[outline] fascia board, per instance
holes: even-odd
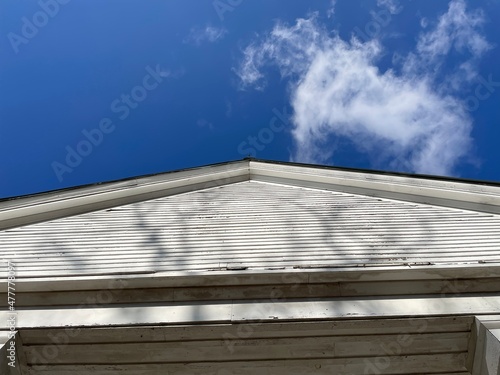
[[[240,162],[207,167],[130,180],[125,182],[109,183],[96,186],[84,187],[70,191],[49,193],[41,197],[32,197],[22,198],[16,201],[14,206],[8,200],[4,206],[0,205],[0,230],[31,224],[123,205],[178,194],[249,180],[248,160]]]
[[[392,318],[461,315],[491,315],[500,311],[500,296],[478,296],[454,297],[364,298],[357,299],[343,298],[308,299],[284,301],[261,300],[257,301],[230,301],[218,303],[205,302],[138,305],[102,306],[90,306],[86,308],[27,309],[17,311],[17,329],[60,327],[91,327],[178,324],[192,324],[252,322],[308,321],[338,319],[369,318]],[[6,329],[8,312],[2,311],[0,315],[0,329]]]
[[[380,174],[317,168],[250,161],[250,176],[251,180],[311,188],[330,190],[340,192],[428,204],[445,207],[500,214],[500,187],[466,183],[465,182],[447,181]]]
[[[500,214],[500,187],[458,182],[396,176],[390,175],[279,164],[247,160],[237,162],[198,168],[153,176],[78,188],[70,191],[59,191],[0,203],[0,230],[6,229],[122,205],[177,194],[243,181],[252,180],[323,189],[335,191],[463,209]]]
[[[369,282],[392,281],[454,280],[496,278],[500,277],[500,265],[471,264],[460,266],[453,265],[447,266],[414,266],[359,268],[360,267],[331,270],[309,270],[299,269],[289,270],[241,271],[182,272],[176,272],[145,274],[132,274],[97,276],[34,278],[17,279],[16,284],[16,292],[38,292],[74,290],[101,290],[179,287],[218,286],[276,285],[310,284],[344,282]],[[7,282],[0,282],[0,292],[7,290]]]

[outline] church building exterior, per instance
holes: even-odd
[[[379,374],[500,375],[500,184],[429,176],[390,173],[248,159],[237,161],[20,197],[0,202],[0,375],[163,375],[198,374],[208,375]]]

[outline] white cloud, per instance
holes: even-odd
[[[399,13],[402,9],[399,0],[377,0],[377,6],[387,9],[391,14],[395,14]]]
[[[449,73],[442,84],[443,89],[457,91],[463,89],[464,85],[477,78],[477,61],[492,47],[481,33],[480,28],[484,22],[484,16],[481,10],[467,12],[464,0],[452,0],[449,5],[448,11],[439,18],[434,28],[422,33],[419,37],[415,52],[409,55],[404,62],[404,68],[406,72],[417,72],[428,71],[431,66],[435,74],[440,73],[442,65],[446,62]],[[463,55],[463,60],[453,60],[447,59],[453,50]],[[424,26],[428,26],[428,20]]]
[[[226,35],[227,31],[226,29],[212,26],[207,26],[203,28],[192,28],[188,36],[184,40],[185,43],[193,43],[199,45],[204,42],[208,42],[213,43],[221,39]]]
[[[438,59],[448,54],[452,48],[459,52],[466,50],[474,57],[481,57],[491,46],[477,29],[484,23],[484,18],[483,13],[479,10],[468,12],[466,10],[466,3],[462,0],[455,0],[450,2],[448,12],[441,16],[435,29],[421,35],[416,48],[418,54],[422,59],[426,59],[430,62],[434,62]]]
[[[289,80],[291,91],[290,99],[293,110],[293,134],[296,150],[290,159],[302,162],[329,163],[335,151],[330,146],[332,139],[348,139],[378,163],[389,163],[393,169],[422,173],[439,174],[451,174],[456,163],[466,155],[471,145],[472,120],[463,103],[451,86],[436,81],[436,70],[452,46],[459,51],[468,50],[477,57],[489,47],[476,28],[482,23],[479,12],[467,13],[462,0],[455,0],[450,3],[449,11],[440,18],[435,29],[421,35],[414,53],[400,57],[405,68],[396,74],[396,69],[383,72],[377,68],[377,59],[386,52],[376,39],[364,43],[356,39],[345,41],[319,25],[316,14],[307,19],[300,19],[292,26],[277,24],[262,41],[250,45],[244,50],[242,63],[236,71],[243,87],[264,88],[266,83],[263,68],[267,66],[277,66],[282,76]],[[459,68],[469,77],[474,76],[474,64],[465,60]]]
[[[335,10],[336,2],[338,0],[330,0],[330,6],[327,10],[327,17],[330,18],[335,14]]]

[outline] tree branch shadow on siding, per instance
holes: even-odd
[[[355,195],[290,187],[280,187],[252,182],[245,182],[159,199],[155,201],[135,204],[135,225],[143,235],[140,248],[153,252],[147,267],[161,273],[175,270],[189,272],[200,271],[208,274],[212,271],[226,271],[230,265],[242,268],[241,273],[249,273],[253,270],[303,269],[304,273],[316,270],[349,267],[369,267],[375,264],[402,265],[414,262],[425,262],[425,255],[417,256],[408,254],[405,249],[415,249],[422,245],[422,237],[429,247],[436,232],[432,226],[432,218],[415,221],[411,215],[404,219],[404,215],[413,210],[415,214],[422,207],[412,203],[396,202]],[[389,213],[383,213],[382,205],[387,211],[394,203],[398,207],[394,212],[401,217],[395,221]],[[202,314],[193,306],[193,318]],[[147,207],[154,210],[154,215],[148,215]],[[374,204],[378,212],[371,212]]]

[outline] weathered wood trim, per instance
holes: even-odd
[[[169,365],[168,375],[248,375],[263,374],[286,375],[321,374],[377,374],[377,368],[371,369],[363,359],[354,359],[347,362],[343,359],[314,359],[269,360],[265,361],[201,362],[197,363],[181,363]],[[462,375],[463,364],[467,353],[445,353],[438,354],[411,356],[401,356],[385,357],[391,365],[391,374],[415,374],[415,368],[424,374],[449,375],[458,374]],[[165,364],[151,364],[91,365],[77,366],[71,365],[51,365],[40,367],[35,365],[33,374],[40,375],[107,375],[116,373],[130,375],[150,375],[165,374]],[[453,374],[449,372],[450,368],[454,370]]]
[[[403,333],[416,334],[423,333],[470,332],[474,316],[465,316],[439,317],[395,318],[363,320],[364,319],[296,322],[236,323],[198,325],[165,325],[93,328],[79,330],[78,334],[59,341],[77,344],[139,342],[180,342],[200,340],[212,340],[224,338],[226,333],[232,333],[231,340],[255,339],[259,338],[264,339],[284,337],[312,337],[335,336],[398,334]],[[24,345],[40,345],[53,343],[53,337],[62,337],[65,331],[63,327],[47,329],[22,329],[21,334]]]
[[[298,300],[284,301],[280,300],[242,301],[214,303],[195,302],[191,303],[169,303],[149,305],[116,305],[101,307],[97,304],[84,304],[75,308],[41,309],[27,309],[19,310],[17,323],[18,329],[54,327],[123,326],[169,324],[200,324],[229,323],[255,321],[262,322],[295,321],[305,321],[354,318],[415,317],[457,315],[491,315],[500,311],[500,296],[481,296],[452,297],[368,298],[359,299],[347,298],[331,298],[319,300]],[[0,329],[5,329],[7,319],[5,312],[0,312]]]
[[[315,168],[311,167],[267,163],[256,161],[243,160],[238,162],[216,165],[116,182],[105,183],[101,185],[86,186],[70,190],[64,190],[2,202],[0,206],[0,230],[16,227],[141,201],[249,180],[254,180],[358,194],[476,211],[500,214],[500,187],[459,182],[397,176],[383,174]]]
[[[68,306],[80,305],[86,301],[97,301],[102,304],[161,303],[204,301],[250,300],[271,298],[276,295],[281,299],[351,297],[385,296],[438,295],[439,297],[452,296],[456,297],[474,293],[499,293],[500,278],[483,278],[481,279],[439,280],[400,280],[378,281],[342,281],[327,283],[270,284],[254,285],[203,285],[192,287],[158,287],[127,289],[114,288],[89,290],[68,290],[37,292],[17,292],[16,307]],[[7,293],[0,293],[0,301],[7,301]],[[7,302],[0,302],[0,306],[7,307]]]
[[[49,193],[40,197],[36,196],[12,201],[3,202],[0,206],[0,230],[36,223],[132,203],[224,185],[238,182],[247,181],[249,177],[247,160],[238,163],[202,168],[120,182],[80,188],[75,190]]]
[[[334,191],[398,200],[414,202],[468,210],[500,214],[500,187],[479,185],[461,182],[452,182],[421,178],[414,178],[381,174],[313,168],[312,167],[287,165],[250,161],[250,179],[252,180]]]
[[[352,282],[416,281],[433,280],[440,280],[452,282],[456,280],[499,278],[500,274],[500,265],[476,264],[461,265],[451,264],[441,266],[423,265],[355,267],[341,267],[333,269],[310,269],[304,268],[281,270],[270,269],[262,271],[230,270],[224,270],[196,272],[153,272],[141,274],[129,274],[122,272],[113,274],[90,276],[74,276],[38,278],[25,278],[17,280],[16,292],[27,292],[91,290],[112,289],[128,289],[170,287],[227,286],[236,285],[240,286],[253,285],[289,285]],[[0,280],[0,292],[6,292],[8,283],[4,280]],[[461,291],[460,283],[454,286],[457,293]]]
[[[466,363],[472,375],[500,375],[500,315],[494,315],[490,316],[476,316],[472,329],[473,340],[475,340],[475,345],[470,345],[469,358]]]
[[[469,316],[440,317],[356,320],[348,319],[313,322],[302,321],[281,323],[269,322],[197,325],[78,328],[25,329],[20,332],[26,345],[30,374],[65,373],[71,369],[78,373],[83,373],[91,368],[107,375],[119,370],[126,374],[197,373],[203,369],[205,374],[215,374],[222,375],[255,373],[255,368],[264,373],[281,374],[326,373],[346,374],[387,373],[411,373],[417,365],[419,370],[426,373],[462,373],[467,349],[467,341],[473,317]],[[241,372],[238,364],[248,368]]]
[[[471,327],[468,346],[468,353],[465,365],[470,374],[474,364],[476,352],[478,351],[477,346],[481,345],[478,341],[479,336],[479,332],[481,325],[476,317],[474,317],[472,322]]]

